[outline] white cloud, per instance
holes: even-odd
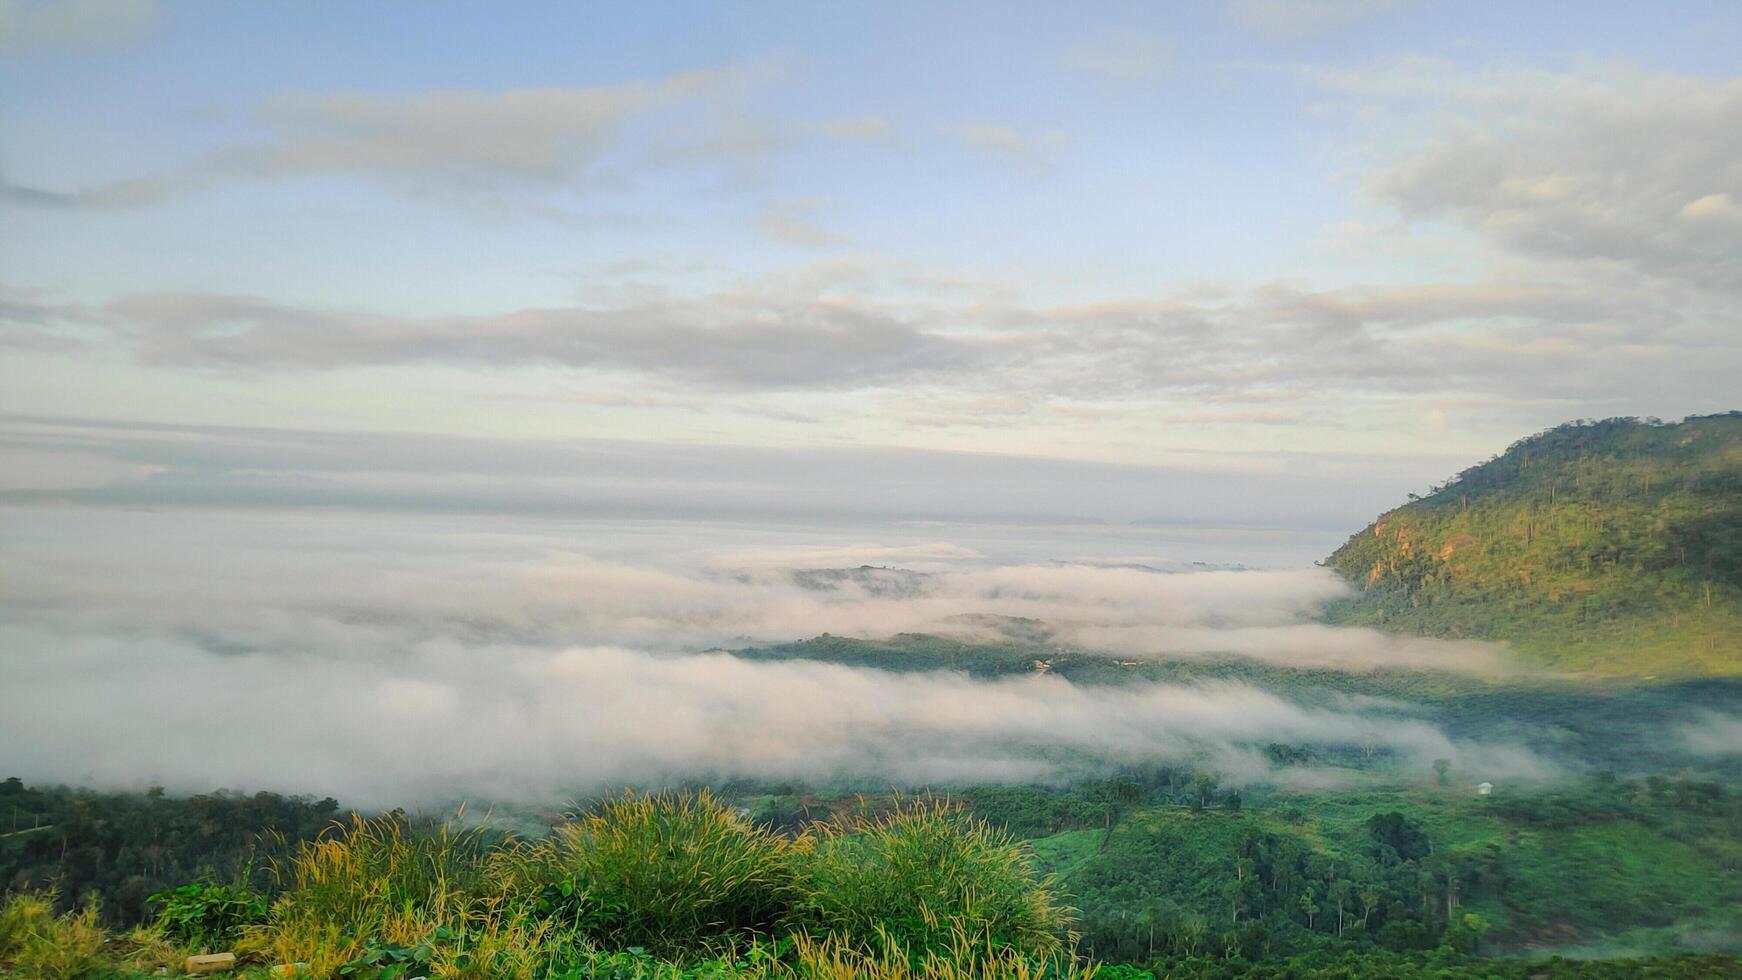
[[[1742,715],[1711,711],[1705,711],[1683,727],[1681,732],[1684,744],[1690,751],[1703,756],[1729,756],[1742,755]]]
[[[0,599],[0,737],[13,772],[30,779],[204,790],[222,786],[340,794],[349,802],[410,804],[473,795],[551,800],[611,783],[736,776],[907,783],[1065,778],[1084,771],[1085,759],[1212,763],[1242,781],[1267,774],[1252,746],[1274,741],[1354,744],[1368,737],[1393,750],[1421,777],[1430,758],[1500,759],[1500,748],[1458,741],[1380,701],[1306,703],[1238,684],[1078,686],[1035,674],[990,683],[952,674],[904,674],[807,662],[758,662],[700,650],[823,633],[883,636],[918,628],[971,634],[991,617],[1021,617],[1060,630],[1056,644],[1090,638],[1098,623],[1163,631],[1112,638],[1148,655],[1228,649],[1289,663],[1373,665],[1428,660],[1402,659],[1361,631],[1327,631],[1343,638],[1292,634],[1285,626],[1341,587],[1322,571],[1161,573],[1124,568],[988,564],[963,548],[928,543],[918,550],[950,559],[934,575],[889,582],[847,576],[832,585],[766,566],[727,572],[730,549],[783,533],[771,528],[407,520],[375,516],[0,512],[12,541],[0,570],[13,586]],[[1473,646],[1440,645],[1441,665],[1467,665]],[[1527,753],[1508,762],[1508,773],[1547,771]],[[907,554],[862,546],[795,555]],[[721,552],[705,544],[722,533],[741,545]],[[610,557],[578,553],[580,541]]]
[[[375,182],[400,195],[497,214],[517,206],[529,212],[565,216],[561,203],[570,196],[627,188],[646,173],[691,169],[708,179],[744,182],[772,156],[818,140],[862,144],[888,141],[892,126],[880,115],[814,120],[774,119],[749,109],[746,98],[779,74],[778,66],[762,61],[683,71],[658,78],[585,86],[496,90],[442,89],[390,95],[344,92],[291,92],[264,99],[252,112],[265,138],[221,145],[185,168],[81,188],[57,189],[14,180],[0,181],[0,194],[18,204],[57,208],[124,208],[145,205],[227,181],[336,176]]]
[[[1618,270],[1731,293],[1742,289],[1742,226],[1735,201],[1742,196],[1742,80],[1664,74],[1618,64],[1584,63],[1567,72],[1521,69],[1464,70],[1438,62],[1416,60],[1360,69],[1308,72],[1322,84],[1371,104],[1393,105],[1408,122],[1384,137],[1364,181],[1372,193],[1410,218],[1450,220],[1523,257],[1586,264],[1593,282],[1612,278]]]
[[[1678,211],[1681,217],[1695,221],[1712,221],[1733,223],[1742,222],[1742,206],[1727,192],[1706,195],[1688,202]]]
[[[827,198],[797,198],[764,202],[756,217],[755,224],[760,232],[771,239],[789,244],[813,248],[825,247],[845,243],[845,237],[821,227],[813,219],[816,214],[826,209],[830,203]]]
[[[87,47],[114,44],[132,40],[150,28],[158,20],[159,8],[156,0],[0,0],[0,53],[15,53],[37,48]]]
[[[1009,127],[974,121],[964,121],[944,128],[944,133],[969,148],[1000,159],[1029,177],[1038,178],[1049,176],[1056,170],[1056,158],[1065,141],[1062,133],[1023,134]]]
[[[1144,32],[1127,30],[1116,32],[1089,42],[1073,46],[1066,51],[1062,61],[1069,67],[1126,82],[1153,81],[1164,76],[1172,69],[1175,58],[1173,47],[1165,38]]]

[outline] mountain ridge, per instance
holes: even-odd
[[[1376,518],[1324,561],[1358,590],[1326,609],[1327,621],[1430,636],[1473,638],[1506,642],[1525,665],[1552,670],[1617,675],[1742,674],[1742,411],[1670,421],[1633,418],[1574,421],[1537,433]]]

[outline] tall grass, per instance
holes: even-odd
[[[1040,957],[1006,946],[997,946],[982,936],[974,936],[959,922],[949,931],[947,945],[914,952],[887,934],[872,949],[836,934],[819,939],[801,935],[796,937],[792,963],[770,962],[756,976],[756,980],[959,980],[1093,980],[1099,971],[1095,965],[1060,952]]]
[[[1069,917],[1018,841],[937,800],[909,803],[878,817],[839,822],[792,839],[768,832],[706,792],[615,796],[572,818],[538,842],[500,841],[483,830],[414,822],[397,813],[371,819],[354,817],[270,865],[280,890],[262,922],[244,925],[234,949],[247,963],[305,963],[304,977],[370,980],[413,973],[445,980],[575,980],[605,977],[731,978],[738,980],[971,980],[1051,978],[1078,980],[1093,975],[1066,953],[1061,937]],[[51,896],[20,895],[0,904],[0,973],[38,980],[110,975],[105,970],[172,967],[188,950],[211,942],[205,932],[165,926],[139,930],[128,941],[108,939],[92,908],[56,917]],[[205,913],[192,905],[207,892],[185,888],[189,915]]]
[[[107,936],[99,921],[96,905],[90,903],[78,910],[57,916],[54,912],[55,897],[53,893],[21,893],[6,896],[0,907],[0,972],[28,980],[73,980],[95,974],[102,962],[102,949]]]
[[[978,956],[978,951],[1010,950],[1026,956],[1051,957],[1061,952],[1071,912],[1057,897],[1053,880],[1036,873],[1028,847],[1007,832],[984,823],[944,800],[911,801],[877,817],[844,820],[819,828],[820,841],[798,868],[794,921],[812,933],[851,937],[858,947],[884,957],[898,950],[917,962],[948,953]]]
[[[500,920],[501,900],[492,886],[488,865],[490,842],[482,829],[458,829],[446,822],[432,827],[416,826],[400,813],[367,819],[356,816],[313,841],[301,844],[288,860],[274,861],[272,869],[282,893],[271,909],[265,926],[246,929],[241,949],[284,962],[307,962],[320,971],[360,955],[368,938],[411,946],[438,927]]]
[[[705,791],[700,793],[626,794],[608,799],[556,828],[548,840],[508,852],[509,877],[521,894],[536,890],[543,904],[565,909],[593,941],[607,948],[642,947],[665,955],[720,948],[769,931],[786,916],[792,898],[793,861],[807,846],[763,830]]]

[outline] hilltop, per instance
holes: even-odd
[[[1542,668],[1621,675],[1742,673],[1742,411],[1669,422],[1628,418],[1571,422],[1531,436],[1375,520],[1330,556],[1326,563],[1359,588],[1359,593],[1327,609],[1329,621],[1439,637],[1467,637],[1509,642],[1525,663]]]

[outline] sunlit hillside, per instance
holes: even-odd
[[[1455,476],[1428,494],[1382,515],[1333,554],[1328,563],[1360,589],[1358,597],[1331,606],[1330,620],[1440,637],[1468,637],[1508,641],[1529,665],[1561,670],[1637,675],[1742,672],[1742,412],[1668,423],[1627,419],[1568,423],[1515,443],[1503,454]]]

